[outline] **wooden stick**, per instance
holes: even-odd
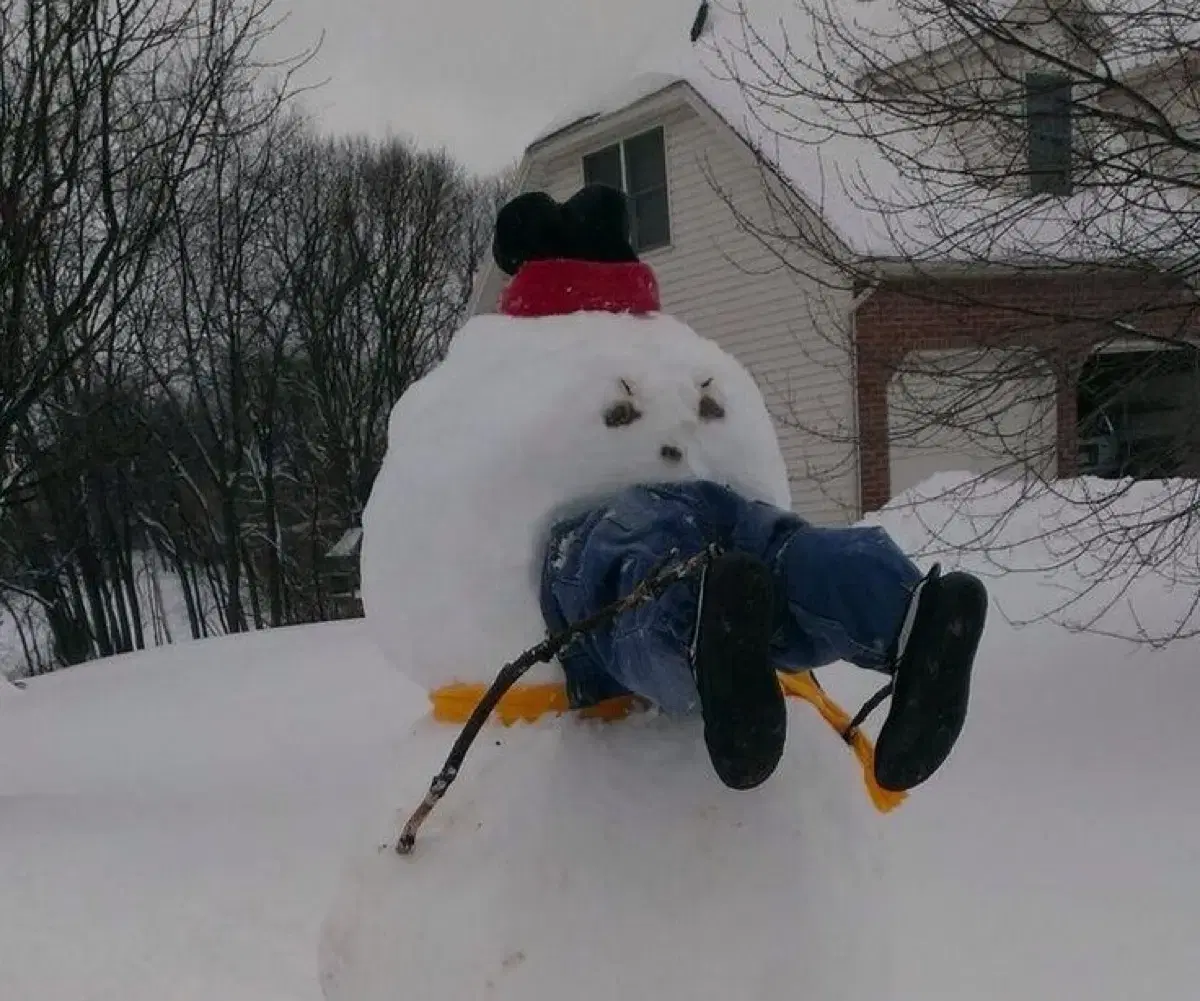
[[[442,768],[434,778],[427,794],[405,824],[396,845],[397,854],[407,855],[412,853],[418,831],[458,775],[467,754],[482,727],[501,699],[531,667],[538,663],[549,662],[570,643],[635,607],[658,598],[672,585],[697,574],[719,551],[716,546],[711,546],[684,562],[668,563],[679,554],[674,550],[638,584],[628,595],[543,641],[503,667],[461,730]]]

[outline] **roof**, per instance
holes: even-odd
[[[1165,58],[1173,58],[1190,47],[1194,52],[1200,44],[1200,20],[1193,0],[1092,0],[1098,4],[1111,31],[1119,38],[1118,53],[1111,63],[1114,73],[1125,74],[1160,63]]]
[[[1034,203],[1026,196],[981,189],[965,194],[962,174],[949,164],[943,192],[930,187],[926,168],[920,185],[896,163],[909,155],[928,168],[932,151],[926,138],[914,135],[911,123],[899,123],[891,156],[884,154],[876,140],[881,114],[819,101],[821,79],[861,74],[846,56],[845,31],[865,42],[874,57],[898,61],[935,50],[961,34],[949,35],[939,0],[808,0],[806,9],[795,0],[711,0],[708,28],[694,45],[687,34],[698,0],[663,0],[673,17],[620,67],[614,67],[614,87],[559,115],[531,144],[531,150],[578,125],[624,109],[680,82],[711,108],[804,198],[852,253],[871,258],[1027,262],[1111,259],[1114,245],[1136,257],[1179,245],[1194,220],[1178,213],[1188,194],[1172,190],[1135,201],[1127,187],[1119,192],[1103,187]],[[1191,0],[1096,0],[1084,6],[1129,34],[1133,29],[1130,13],[1152,11],[1157,19],[1182,16]],[[974,0],[975,7],[1018,17],[1025,0]],[[1149,57],[1151,45],[1131,48]],[[1102,215],[1107,225],[1093,224]]]

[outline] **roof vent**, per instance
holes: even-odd
[[[690,30],[690,41],[694,44],[701,36],[708,23],[710,7],[708,0],[701,0]]]

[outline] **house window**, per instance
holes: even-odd
[[[1105,478],[1157,479],[1176,477],[1193,478],[1200,474],[1200,438],[1195,403],[1200,390],[1200,365],[1194,351],[1178,348],[1093,353],[1083,366],[1077,387],[1078,439],[1078,473]]]
[[[1032,194],[1070,195],[1072,188],[1072,86],[1069,78],[1059,74],[1030,74],[1026,81],[1026,115],[1028,135],[1028,161]]]
[[[599,183],[624,191],[629,201],[631,222],[631,241],[635,251],[644,252],[670,244],[670,231],[665,156],[664,129],[658,128],[609,146],[585,157],[583,163],[585,184]]]

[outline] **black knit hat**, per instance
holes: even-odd
[[[638,258],[630,243],[630,224],[626,196],[613,187],[595,184],[586,186],[561,205],[544,192],[532,192],[521,195],[508,202],[498,214],[493,245],[493,257],[498,267],[506,274],[513,275],[527,262],[539,260],[566,259],[595,262],[636,262]]]

